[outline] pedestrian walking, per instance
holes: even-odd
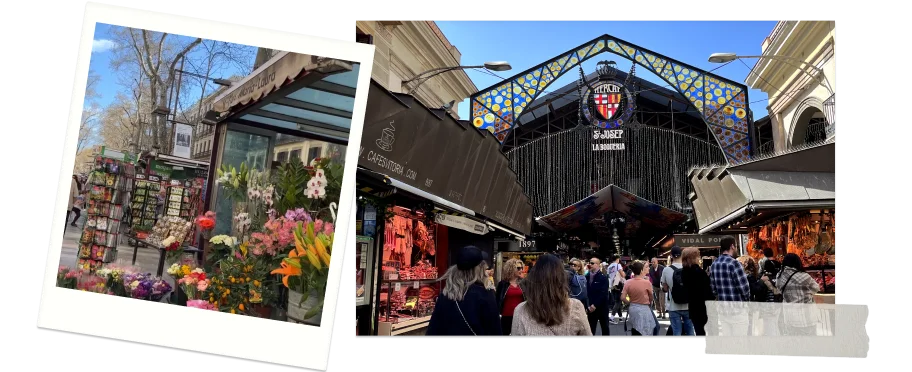
[[[653,258],[649,274],[650,280],[653,286],[654,298],[654,304],[655,310],[660,318],[665,319],[666,315],[666,302],[665,293],[661,286],[661,280],[665,266],[660,264],[658,258]]]
[[[682,247],[677,246],[673,246],[670,255],[672,261],[670,265],[663,270],[661,279],[661,283],[663,294],[666,300],[666,307],[669,313],[673,335],[694,335],[694,328],[689,311],[689,298],[686,285],[683,279]]]
[[[589,302],[587,309],[587,315],[592,335],[596,334],[596,327],[601,324],[602,335],[606,336],[610,335],[610,327],[608,319],[609,287],[609,278],[601,271],[601,260],[596,257],[589,258],[589,271],[586,277],[587,291]]]
[[[473,246],[468,246],[463,248],[458,252],[456,265],[451,266],[439,280],[445,281],[445,286],[438,297],[425,335],[442,335],[446,336],[465,335],[502,335],[502,330],[498,322],[498,312],[496,299],[484,286],[486,263],[481,250]]]
[[[650,310],[650,305],[653,294],[653,288],[651,283],[646,278],[648,274],[648,265],[640,261],[635,261],[629,267],[634,274],[634,278],[630,280],[625,284],[621,294],[622,301],[629,304],[628,313],[628,322],[632,324],[631,335],[635,336],[654,335],[658,324],[655,318],[655,314]]]
[[[503,335],[509,335],[511,330],[515,307],[520,303],[525,301],[524,293],[520,285],[524,265],[522,261],[514,258],[507,261],[504,265],[502,271],[502,279],[498,284],[496,290],[499,312],[501,316],[501,325]]]
[[[705,327],[708,321],[708,316],[706,306],[706,301],[714,301],[715,299],[707,273],[701,266],[702,260],[700,251],[696,248],[688,248],[683,250],[681,262],[683,269],[682,275],[683,283],[688,301],[688,314],[693,326],[695,335],[700,336],[706,336]]]
[[[568,271],[568,279],[569,293],[570,297],[579,300],[585,307],[589,307],[588,292],[583,268],[584,266],[582,260],[573,258],[570,262],[570,268]]]
[[[69,222],[69,216],[71,211],[75,215],[72,221],[69,225],[73,227],[77,227],[76,223],[81,216],[81,207],[79,204],[79,200],[82,194],[82,185],[79,181],[78,176],[74,174],[72,177],[70,194],[68,200],[68,206],[67,213],[66,222]]]
[[[514,311],[514,316],[512,324],[511,335],[520,336],[589,336],[593,334],[587,320],[588,316],[583,303],[575,298],[571,298],[566,289],[566,275],[559,258],[550,254],[540,256],[528,273],[523,283],[527,300],[519,304]]]
[[[621,297],[620,297],[625,279],[623,272],[623,268],[620,263],[620,257],[616,256],[612,256],[607,271],[608,280],[610,284],[609,298],[610,300],[609,308],[610,323],[618,325],[622,307]]]

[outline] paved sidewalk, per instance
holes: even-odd
[[[65,231],[59,265],[75,268],[77,263],[78,247],[78,241],[82,232],[82,225],[84,218],[77,223],[80,227],[67,226]],[[139,248],[137,254],[136,265],[141,267],[143,271],[154,275],[157,270],[159,259],[159,254],[157,250],[145,248]],[[127,265],[131,264],[133,255],[133,248],[129,245],[126,237],[122,235],[118,244],[117,260]],[[167,273],[167,268],[166,266],[162,276],[173,285],[173,279]]]

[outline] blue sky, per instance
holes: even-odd
[[[101,96],[96,102],[103,108],[114,100],[118,92],[128,93],[130,91],[118,84],[118,73],[110,67],[110,63],[114,53],[110,50],[115,46],[111,36],[112,29],[121,27],[99,23],[95,27],[92,56],[90,60],[90,70],[101,77],[96,89]],[[212,78],[228,78],[234,75],[246,76],[250,71],[242,71],[234,66],[230,66],[212,73]],[[181,88],[182,93],[187,94],[191,97],[198,97],[200,93],[199,84],[183,84]],[[173,35],[168,38],[177,37],[182,38],[181,43],[192,41],[190,37],[177,35]],[[219,87],[211,83],[207,89],[207,93],[215,90]],[[196,48],[194,53],[205,53],[200,46]],[[193,72],[189,66],[185,65],[184,70]]]
[[[568,51],[603,34],[608,34],[704,70],[720,68],[713,73],[742,84],[750,71],[756,60],[736,61],[724,66],[707,62],[709,55],[718,52],[731,52],[740,55],[761,55],[761,43],[774,27],[776,21],[700,22],[693,21],[661,22],[536,22],[438,21],[437,24],[449,40],[462,54],[462,65],[480,65],[487,61],[509,61],[513,70],[495,73],[503,78],[507,78]],[[611,53],[602,53],[582,64],[586,74],[592,73],[599,60],[614,60],[621,71],[629,71],[632,62]],[[748,94],[755,120],[766,116],[767,95],[759,90],[750,90]],[[480,91],[502,80],[480,71],[468,70],[468,74]],[[545,90],[549,92],[576,81],[579,72],[575,68],[572,76],[564,76],[553,83]],[[639,65],[637,75],[663,87],[668,84]],[[469,121],[469,105],[467,100],[459,106],[459,117]]]

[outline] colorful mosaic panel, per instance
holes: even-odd
[[[749,153],[748,106],[746,94],[739,85],[699,70],[692,69],[680,63],[663,58],[618,41],[606,35],[554,60],[531,69],[517,76],[511,81],[476,95],[473,104],[473,124],[477,127],[489,130],[502,142],[515,121],[549,84],[584,61],[604,51],[609,51],[638,63],[661,77],[692,103],[696,109],[704,115],[704,119],[718,139],[730,161],[739,162],[746,160]]]

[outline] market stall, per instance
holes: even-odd
[[[441,289],[441,283],[436,280],[438,276],[437,261],[436,224],[422,212],[394,206],[391,211],[392,215],[384,223],[382,240],[377,241],[382,247],[378,312],[378,335],[397,335],[426,327],[434,308],[437,296]]]
[[[760,159],[730,167],[694,168],[688,176],[695,189],[691,196],[700,233],[747,234],[746,253],[757,259],[761,259],[765,248],[773,251],[774,258],[780,261],[788,253],[798,254],[804,265],[821,286],[819,296],[834,296],[835,289],[835,144],[828,143],[777,156]],[[833,301],[828,298],[818,301]]]

